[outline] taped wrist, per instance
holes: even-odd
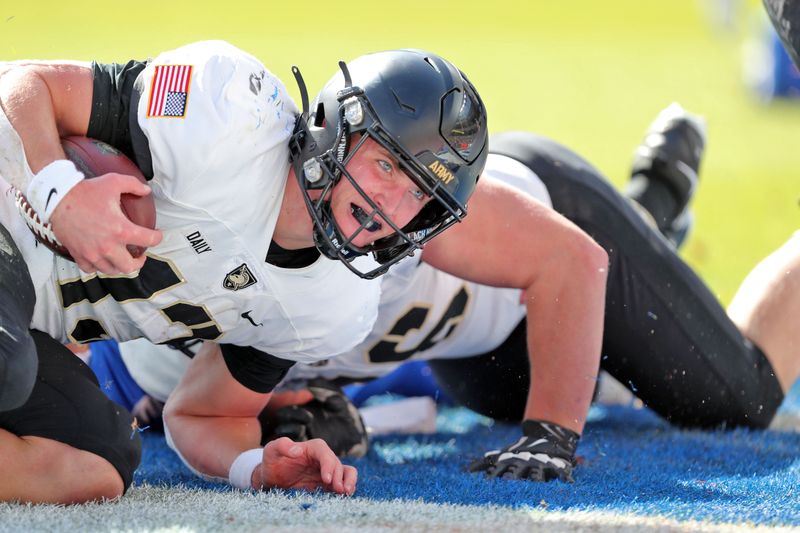
[[[231,486],[243,490],[247,490],[252,488],[252,476],[255,469],[262,463],[264,450],[261,448],[254,448],[241,453],[234,461],[231,465],[229,472],[228,481]]]
[[[535,446],[537,452],[542,452],[554,457],[560,457],[573,462],[580,435],[569,429],[554,423],[529,419],[522,422],[522,433],[533,442],[532,446]]]
[[[60,202],[74,186],[84,179],[84,174],[77,169],[74,163],[68,160],[57,160],[52,162],[39,171],[33,178],[26,189],[26,199],[44,224],[48,223],[52,214]]]

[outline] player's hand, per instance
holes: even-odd
[[[83,180],[70,190],[55,209],[50,218],[53,230],[57,238],[67,249],[81,270],[85,272],[100,272],[111,275],[132,272],[141,268],[146,260],[145,255],[133,259],[126,245],[149,247],[159,244],[162,232],[136,225],[127,218],[120,206],[120,196],[125,193],[143,196],[150,194],[150,188],[134,177],[121,174],[110,173],[99,177]]]
[[[357,480],[357,470],[353,467],[342,463],[324,441],[315,439],[304,442],[294,442],[288,438],[284,437],[268,442],[264,449],[263,462],[253,473],[253,487],[314,490],[318,488],[350,497],[355,491]]]
[[[489,478],[520,479],[528,479],[538,481],[549,481],[555,479],[567,482],[573,482],[572,474],[575,464],[574,457],[579,437],[577,433],[553,423],[531,420],[527,420],[522,423],[524,436],[514,443],[500,450],[494,450],[486,453],[484,457],[473,462],[468,468],[471,472],[484,471]]]
[[[164,404],[161,402],[145,394],[135,403],[131,409],[131,413],[138,421],[140,426],[153,424],[162,417],[162,415]]]
[[[302,405],[292,405],[280,408],[274,414],[270,424],[272,428],[269,438],[288,437],[297,441],[304,441],[315,438],[323,439],[338,456],[360,457],[366,454],[368,446],[368,438],[365,426],[357,409],[338,386],[325,380],[318,379],[308,381],[307,388],[311,395],[312,399]]]

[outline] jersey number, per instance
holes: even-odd
[[[84,301],[94,304],[110,296],[120,304],[141,300],[148,300],[157,294],[184,283],[182,279],[169,262],[149,256],[136,277],[93,277],[88,279],[60,282],[59,286],[63,307],[66,308]],[[203,339],[214,340],[223,333],[204,307],[184,302],[179,302],[162,308],[161,311],[171,324],[181,324],[190,330],[190,335],[178,339]],[[85,343],[110,337],[100,322],[92,318],[79,319],[69,335],[74,342]]]
[[[368,352],[368,357],[371,362],[376,363],[395,362],[405,360],[420,352],[427,350],[450,336],[462,318],[470,296],[464,286],[452,300],[439,321],[426,337],[417,345],[405,351],[398,351],[398,347],[410,331],[420,329],[428,316],[430,309],[426,307],[414,306],[399,319],[386,335],[373,346]],[[444,329],[444,333],[439,335]]]

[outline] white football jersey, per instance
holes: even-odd
[[[157,210],[157,228],[163,231],[163,242],[147,251],[148,260],[140,271],[128,276],[110,276],[82,273],[75,264],[34,245],[31,234],[16,222],[11,229],[31,268],[37,298],[32,327],[48,332],[59,340],[83,342],[110,337],[121,341],[144,337],[155,343],[193,337],[252,347],[286,359],[312,362],[350,349],[368,334],[376,316],[380,290],[380,282],[360,279],[339,262],[322,257],[306,268],[283,269],[264,262],[283,198],[289,167],[288,143],[298,111],[282,83],[255,58],[222,41],[198,42],[157,56],[141,74],[144,90],[137,109],[138,122],[149,142],[154,172],[151,182]],[[14,208],[5,197],[0,212]]]
[[[290,371],[287,379],[316,377],[335,378],[340,377],[367,378],[385,375],[407,360],[425,360],[439,358],[459,358],[482,354],[496,348],[505,341],[526,314],[526,308],[521,302],[521,290],[499,288],[468,282],[413,259],[401,262],[382,277],[382,292],[377,322],[367,338],[353,350],[331,359],[312,364],[297,364]],[[531,169],[513,158],[490,153],[483,175],[505,182],[525,192],[548,206],[552,205],[546,187]]]
[[[525,315],[526,310],[521,301],[521,290],[496,288],[465,281],[435,269],[415,258],[408,258],[394,266],[381,278],[382,288],[378,318],[366,339],[353,349],[339,356],[312,364],[297,364],[290,369],[287,379],[330,378],[370,378],[385,375],[407,360],[424,360],[436,358],[458,358],[486,353],[503,343]],[[179,362],[168,371],[153,362],[165,359],[183,359],[183,366],[188,365],[188,358],[167,347],[136,342],[120,345],[121,353],[132,375],[144,390],[163,398],[176,384],[183,370]],[[511,158],[490,153],[484,174],[511,184],[550,206],[550,197],[543,183],[528,167]]]

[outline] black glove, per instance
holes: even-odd
[[[468,468],[469,472],[484,471],[489,478],[522,479],[529,479],[537,481],[548,481],[556,479],[573,483],[572,472],[575,465],[574,456],[578,441],[580,437],[577,433],[553,423],[534,420],[525,420],[522,424],[523,436],[517,442],[502,449],[488,452],[483,457],[470,464]]]
[[[339,387],[325,380],[317,379],[308,382],[307,387],[314,398],[305,404],[288,406],[277,410],[269,422],[270,430],[264,432],[267,441],[285,436],[297,441],[304,441],[316,438],[323,439],[338,456],[360,457],[366,454],[368,446],[367,432],[358,410],[350,401]]]

